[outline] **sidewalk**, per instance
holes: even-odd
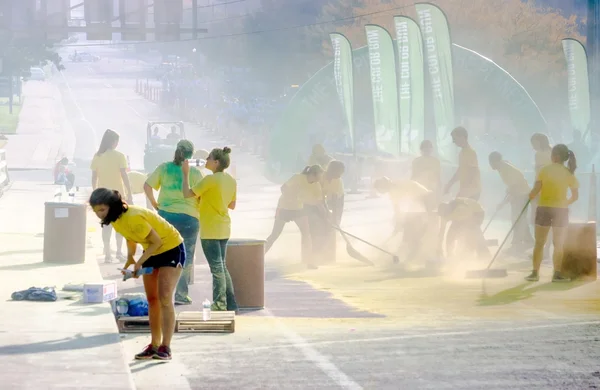
[[[68,120],[62,102],[61,94],[57,85],[51,80],[44,81],[31,81],[24,83],[23,88],[24,101],[16,134],[7,136],[9,140],[6,146],[7,160],[9,169],[52,169],[56,161],[63,157],[72,158],[75,145],[75,137]]]
[[[5,357],[3,364],[2,388],[13,389],[50,389],[59,388],[82,389],[135,389],[133,381],[120,338],[109,304],[84,304],[80,302],[81,294],[61,291],[66,283],[79,283],[102,280],[98,267],[95,250],[88,250],[85,263],[77,265],[60,265],[43,263],[44,202],[51,197],[54,187],[48,183],[16,181],[0,200],[0,295],[0,311],[4,315],[0,328],[0,356]],[[55,302],[41,302],[13,301],[9,298],[12,292],[33,287],[55,286],[59,299]],[[97,222],[88,215],[88,227]]]

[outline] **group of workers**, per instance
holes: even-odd
[[[175,326],[175,313],[174,304],[187,305],[193,303],[187,292],[198,234],[212,275],[213,295],[212,311],[238,311],[231,278],[225,264],[227,242],[230,236],[231,226],[229,211],[236,208],[237,181],[225,171],[230,165],[230,148],[215,148],[208,154],[204,168],[212,173],[205,176],[198,167],[190,167],[189,160],[194,156],[194,145],[186,139],[178,141],[173,160],[162,163],[146,179],[143,189],[153,210],[133,205],[131,185],[127,173],[126,157],[117,150],[120,135],[108,129],[102,139],[99,150],[94,156],[91,166],[93,191],[89,203],[100,220],[103,232],[105,260],[111,261],[110,241],[111,231],[115,230],[117,238],[117,258],[125,262],[125,269],[133,267],[134,275],[143,268],[151,268],[152,272],[143,274],[143,284],[148,302],[151,342],[135,359],[149,359],[170,360],[172,356],[170,346]],[[136,259],[137,245],[142,245],[143,253]],[[126,240],[127,255],[122,254],[122,244]],[[154,196],[153,190],[160,190],[158,200]]]
[[[451,132],[453,143],[460,148],[457,170],[446,185],[442,185],[441,161],[435,156],[432,143],[426,139],[421,145],[421,155],[413,160],[410,179],[393,181],[385,177],[374,180],[374,187],[380,193],[388,193],[392,201],[396,223],[395,233],[404,230],[405,242],[422,245],[422,234],[428,231],[426,221],[422,219],[423,212],[433,214],[442,220],[437,235],[437,257],[453,257],[460,248],[462,256],[474,251],[479,258],[491,256],[482,228],[486,212],[479,202],[482,190],[481,174],[477,154],[469,143],[467,129],[458,126]],[[574,153],[561,143],[551,148],[547,135],[536,133],[530,139],[535,155],[535,182],[530,186],[522,171],[507,161],[496,151],[489,154],[489,165],[500,177],[507,190],[497,209],[510,204],[513,228],[511,252],[520,253],[534,246],[532,272],[526,279],[530,281],[539,281],[539,271],[550,231],[552,231],[554,282],[569,281],[561,272],[564,242],[568,223],[568,207],[578,199],[578,182],[574,174],[577,165]],[[327,262],[331,253],[331,235],[339,226],[344,205],[344,192],[341,178],[344,172],[344,164],[329,157],[321,145],[316,145],[306,168],[300,173],[293,175],[282,187],[272,233],[267,239],[267,252],[281,233],[285,224],[292,221],[300,228],[303,260],[310,269]],[[440,202],[450,192],[456,183],[459,191],[451,201]],[[535,225],[533,236],[530,229],[530,220]],[[526,217],[531,206],[532,219]]]

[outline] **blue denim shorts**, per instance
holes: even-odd
[[[162,253],[155,255],[151,256],[143,265],[145,267],[157,268],[166,267],[171,267],[176,268],[180,266],[183,267],[185,266],[186,258],[185,247],[182,242],[180,245],[172,249]]]

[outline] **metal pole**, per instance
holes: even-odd
[[[192,7],[193,27],[193,34],[192,32],[193,39],[197,39],[198,35],[198,7],[197,0],[192,0]]]

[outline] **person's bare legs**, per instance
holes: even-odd
[[[175,324],[174,295],[175,289],[182,272],[182,267],[172,268],[174,267],[161,267],[158,271],[158,297],[160,304],[160,312],[162,320],[162,341],[161,346],[169,347],[175,330]]]
[[[117,259],[122,260],[120,261],[126,260],[126,258],[123,254],[122,249],[124,239],[123,236],[115,231],[115,235],[117,248],[117,254],[116,252]]]
[[[286,223],[285,221],[281,220],[276,217],[274,221],[274,223],[271,234],[269,236],[266,241],[265,246],[265,254],[268,252],[274,243],[279,237],[283,231],[284,228]]]
[[[543,259],[544,247],[545,247],[550,227],[537,225],[535,227],[535,242],[533,254],[533,271],[539,272],[540,267]]]
[[[159,274],[159,270],[155,269],[152,273],[143,275],[143,282],[149,309],[149,320],[152,340],[151,344],[156,348],[160,346],[162,333],[161,308],[159,298],[159,286],[158,282]]]
[[[299,229],[301,234],[301,256],[303,264],[313,264],[313,259],[311,258],[312,252],[312,243],[309,224],[307,217],[296,218],[295,222]]]
[[[567,228],[563,227],[552,227],[553,251],[553,261],[554,273],[560,273],[562,268],[562,263],[564,252],[564,243],[566,238]]]
[[[111,262],[112,258],[111,254],[110,241],[113,229],[111,225],[106,225],[102,227],[103,254],[104,252],[105,258],[105,262]]]

